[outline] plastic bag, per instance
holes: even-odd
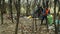
[[[47,17],[48,21],[48,24],[51,25],[52,25],[53,21],[53,16],[49,14]]]

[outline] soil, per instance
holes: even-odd
[[[39,19],[36,19],[36,21],[33,20],[33,18],[30,19],[27,19],[26,17],[21,17],[19,18],[20,19],[19,21],[20,21],[18,26],[18,34],[22,34],[23,33],[23,34],[54,34],[54,31],[53,30],[50,30],[48,31],[46,25],[40,25],[41,21]],[[16,20],[14,19],[14,23],[11,22],[11,19],[9,19],[6,16],[4,16],[4,23],[2,25],[0,24],[0,34],[15,34],[15,28],[16,28]],[[1,21],[0,21],[1,24]],[[45,23],[45,20],[44,23]],[[1,20],[1,19],[0,19]],[[36,22],[36,23],[35,22]]]

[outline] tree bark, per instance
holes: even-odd
[[[18,28],[19,22],[20,10],[20,0],[18,0],[17,5],[15,5],[17,12],[17,21],[16,25],[15,34],[18,34]]]
[[[13,24],[14,22],[13,21],[13,17],[12,6],[12,0],[9,0],[9,10],[12,21]]]
[[[57,29],[56,24],[55,20],[56,22],[56,1],[58,0],[54,0],[54,20],[55,30],[55,34],[57,34]]]

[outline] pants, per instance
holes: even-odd
[[[43,16],[42,15],[41,24],[43,24],[43,21],[45,18],[46,22],[47,25],[47,16]]]

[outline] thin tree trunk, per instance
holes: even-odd
[[[1,24],[3,24],[3,18],[4,6],[4,2],[3,1],[5,0],[0,0],[2,1],[1,8]]]
[[[58,25],[57,27],[58,31],[57,29],[58,33],[60,31],[59,28],[59,18],[60,14],[59,16],[60,8],[60,1],[58,1],[59,5],[58,14],[57,13],[58,17]]]
[[[38,33],[37,32],[37,28],[36,19],[34,15],[32,16],[34,16],[33,21],[33,25],[35,26],[34,29],[34,34]],[[36,1],[38,0],[35,0],[34,2],[34,6],[35,8],[37,4]]]
[[[12,0],[9,0],[9,10],[12,21],[13,24],[14,22],[13,21],[13,17],[12,6]]]
[[[55,34],[57,34],[56,22],[55,23],[56,19],[55,21],[56,17],[56,0],[54,0],[54,20],[55,30]]]
[[[26,12],[26,16],[29,16],[30,13],[29,8],[30,8],[29,1],[27,0],[27,7],[26,5],[27,9]]]
[[[46,16],[46,20],[47,28],[47,32],[49,32],[48,26],[48,22],[47,15]],[[48,2],[50,1],[46,0],[46,5],[45,9],[47,7],[48,9]]]
[[[20,10],[20,0],[18,0],[18,2],[16,6],[17,14],[17,21],[16,25],[15,34],[18,34],[18,28],[19,22]]]
[[[3,7],[3,13],[6,13],[5,2],[5,0],[1,0],[4,2],[2,2],[3,4],[4,9]]]
[[[42,4],[43,2],[43,7],[45,7],[45,5],[44,0],[43,0]]]

